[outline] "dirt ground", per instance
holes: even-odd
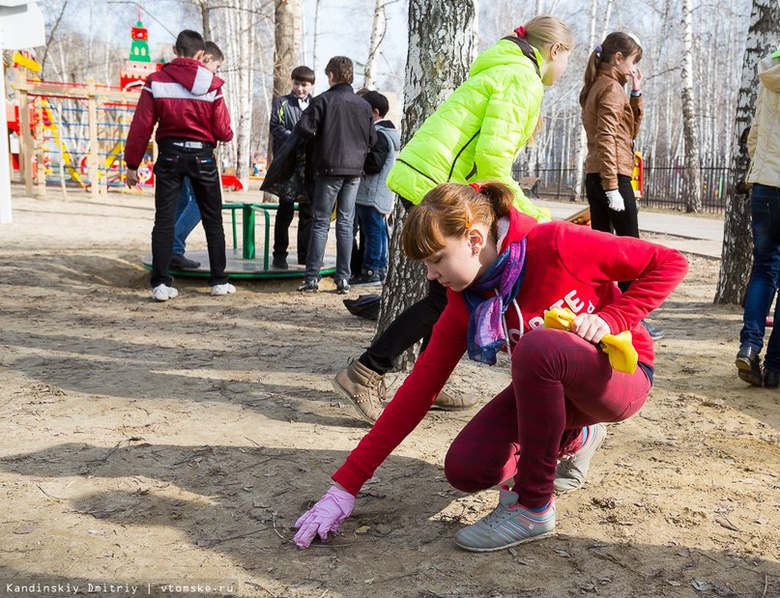
[[[323,597],[511,597],[780,596],[780,391],[751,388],[737,379],[733,363],[741,317],[739,308],[711,306],[719,262],[691,256],[689,277],[652,319],[668,333],[657,345],[656,385],[644,410],[629,421],[611,426],[583,490],[558,498],[558,524],[554,538],[494,554],[476,555],[455,548],[453,533],[492,510],[498,497],[495,489],[470,497],[452,489],[443,477],[442,461],[451,440],[475,411],[456,414],[433,412],[366,486],[335,541],[302,552],[291,543],[293,521],[329,486],[329,476],[368,429],[332,391],[329,379],[371,340],[374,323],[349,315],[329,281],[318,295],[295,293],[296,280],[239,282],[236,296],[210,297],[204,280],[178,279],[179,297],[167,303],[153,303],[140,257],[147,252],[154,211],[150,198],[116,194],[98,202],[77,194],[65,203],[52,191],[47,199],[26,198],[15,188],[13,224],[0,225],[0,534],[0,596],[139,595]],[[507,366],[485,367],[463,361],[453,376],[454,389],[481,393],[485,401],[508,382]],[[193,248],[206,248],[200,229],[190,241]],[[391,374],[393,388],[404,377]]]

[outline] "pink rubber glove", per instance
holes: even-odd
[[[336,533],[341,523],[353,512],[355,497],[351,494],[333,485],[315,505],[298,519],[295,525],[298,531],[294,538],[295,543],[301,548],[307,548],[318,533],[322,541],[327,541],[330,533]]]

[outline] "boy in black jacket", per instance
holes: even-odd
[[[353,63],[348,57],[336,56],[331,59],[325,69],[330,87],[327,91],[313,98],[296,126],[296,132],[301,138],[310,140],[312,164],[316,179],[312,207],[313,220],[307,257],[305,282],[297,290],[305,292],[317,292],[320,278],[319,273],[327,241],[331,214],[336,206],[337,268],[334,278],[338,294],[346,294],[349,290],[350,268],[356,195],[369,147],[374,145],[377,138],[370,105],[354,93],[351,84],[353,80]]]
[[[298,162],[295,175],[288,181],[278,187],[279,202],[274,225],[273,268],[284,270],[288,269],[287,259],[289,242],[289,227],[293,219],[295,201],[299,203],[298,218],[297,251],[298,264],[305,265],[310,234],[311,220],[310,194],[305,187],[305,159],[302,155]],[[315,72],[307,66],[297,66],[291,73],[291,92],[276,99],[273,104],[270,119],[270,130],[272,138],[272,147],[274,158],[278,155],[284,142],[288,139],[300,119],[302,112],[308,107],[312,97],[311,93],[315,80]]]

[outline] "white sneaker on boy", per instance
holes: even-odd
[[[154,287],[152,291],[152,298],[157,301],[162,302],[167,301],[178,296],[178,290],[170,286],[163,284],[161,284]]]
[[[225,284],[212,285],[210,294],[213,296],[220,296],[225,295],[232,294],[236,292],[235,286],[230,283],[223,283]]]

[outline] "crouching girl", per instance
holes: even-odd
[[[622,421],[638,412],[651,390],[654,367],[653,342],[639,322],[667,298],[685,275],[688,264],[678,251],[635,238],[618,237],[561,221],[542,224],[512,208],[513,195],[502,183],[447,184],[435,187],[409,212],[402,234],[402,248],[410,258],[424,261],[428,278],[447,287],[448,305],[434,328],[431,342],[378,420],[332,477],[335,485],[297,521],[296,544],[306,548],[317,534],[325,541],[353,511],[355,495],[383,461],[421,421],[464,352],[477,361],[494,364],[498,353],[505,349],[511,362],[512,383],[480,410],[455,439],[445,459],[445,473],[452,486],[467,492],[477,492],[510,480],[500,491],[499,504],[491,514],[456,533],[455,544],[469,551],[493,551],[549,536],[555,528],[554,491],[573,491],[584,484],[592,456],[606,435],[605,423]],[[629,349],[635,352],[638,367],[618,372],[602,349],[605,340],[630,330]],[[554,308],[567,308],[571,313],[570,331],[543,327],[545,312]],[[622,295],[614,281],[635,281]]]

